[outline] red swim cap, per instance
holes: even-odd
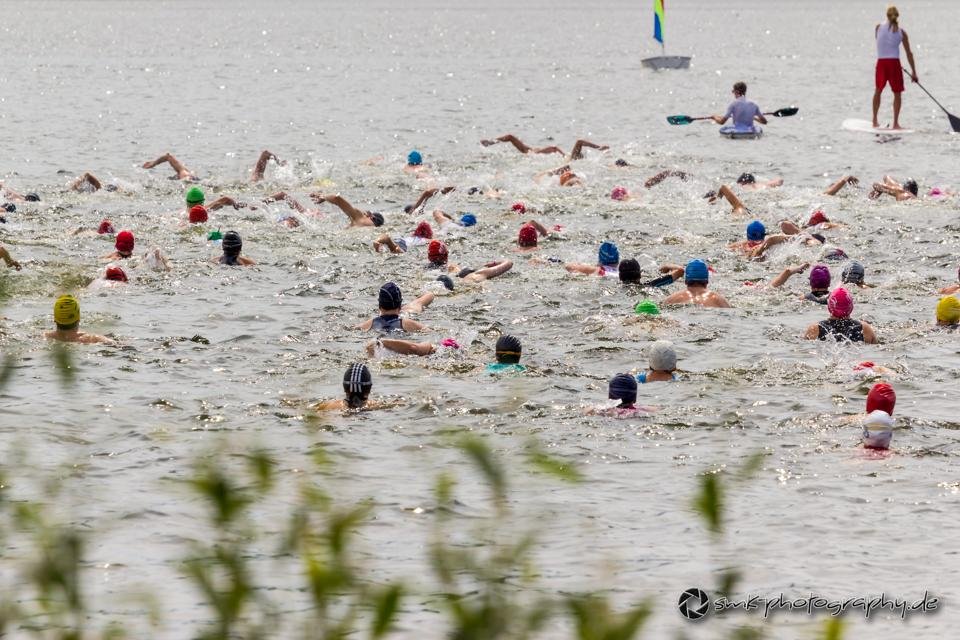
[[[189,211],[189,222],[192,224],[207,222],[208,218],[208,213],[204,206],[200,205],[194,205]]]
[[[829,222],[829,220],[826,216],[822,210],[818,209],[812,213],[808,221],[806,226],[813,226],[825,222]]]
[[[100,234],[111,234],[116,233],[112,224],[108,219],[104,219],[100,224],[97,233]]]
[[[433,236],[431,227],[427,221],[421,221],[417,226],[413,232],[413,236],[426,239],[431,239]]]
[[[126,282],[128,281],[128,277],[120,266],[112,265],[106,268],[106,280]]]
[[[873,386],[868,394],[866,402],[866,408],[867,414],[878,409],[884,411],[892,416],[896,401],[896,395],[894,390],[888,383],[878,383]]]
[[[522,247],[532,247],[537,246],[538,238],[538,233],[535,227],[529,224],[525,224],[519,229],[518,240],[518,245]]]
[[[428,260],[432,263],[438,265],[443,265],[447,263],[448,259],[448,252],[447,248],[443,242],[438,240],[432,240],[428,247]]]
[[[512,204],[511,210],[520,214],[526,214],[526,208],[524,203],[519,201]]]
[[[118,233],[116,237],[115,247],[118,252],[127,254],[132,253],[135,243],[134,236],[132,232],[128,230],[125,230]]]
[[[572,180],[576,178],[576,174],[570,171],[565,171],[560,177],[559,182],[561,186],[565,185]]]

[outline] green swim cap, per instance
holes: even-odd
[[[215,231],[210,231],[207,238],[210,241],[222,240],[223,235],[219,229]]]
[[[637,303],[635,310],[636,314],[641,315],[645,314],[650,315],[659,315],[660,311],[656,303],[649,299],[645,299]]]
[[[201,204],[205,201],[205,197],[203,191],[197,187],[193,187],[189,189],[186,195],[186,202],[192,205],[197,204]]]

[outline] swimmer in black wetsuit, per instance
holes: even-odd
[[[400,317],[400,313],[404,311],[411,312],[420,312],[432,303],[435,296],[431,293],[426,293],[407,305],[403,305],[401,292],[398,286],[392,282],[388,282],[381,287],[378,296],[378,302],[380,314],[354,327],[363,331],[375,330],[382,333],[399,331],[412,332],[421,331],[427,328],[422,324],[412,319]]]
[[[866,322],[850,318],[854,307],[854,302],[847,290],[842,287],[838,287],[829,295],[827,304],[831,317],[826,320],[810,325],[805,332],[805,338],[825,340],[829,337],[839,340],[844,339],[853,342],[863,342],[869,344],[877,344],[877,339],[873,327]]]
[[[821,264],[813,267],[809,276],[809,281],[811,290],[803,296],[805,300],[821,304],[827,304],[827,299],[830,293],[829,288],[831,279],[831,275],[827,266]],[[787,268],[771,281],[770,286],[773,288],[777,288],[783,285],[793,275],[802,273],[810,266],[810,262],[792,266]]]
[[[247,257],[241,255],[242,245],[242,240],[239,234],[235,231],[228,231],[223,236],[222,241],[223,255],[217,258],[212,259],[213,262],[223,265],[232,266],[249,266],[256,265],[255,261]]]

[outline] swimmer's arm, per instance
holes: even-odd
[[[954,284],[941,289],[939,293],[943,295],[948,295],[953,294],[960,291],[960,284]]]
[[[685,268],[683,266],[671,264],[665,264],[660,266],[659,272],[665,274],[670,274],[675,282],[683,280]]]
[[[419,322],[415,320],[408,318],[401,318],[401,325],[403,330],[411,332],[421,332],[426,330],[426,326]]]
[[[12,258],[6,248],[0,246],[0,256],[9,268],[10,267],[15,268],[17,271],[21,270],[21,264]]]
[[[903,201],[917,198],[913,194],[905,190],[901,189],[895,195],[896,201]]]
[[[406,340],[388,339],[380,339],[380,345],[391,351],[405,355],[411,355],[426,356],[432,354],[435,350],[433,343],[418,343]]]
[[[609,150],[609,145],[599,145],[588,140],[582,139],[578,139],[575,143],[570,155],[570,160],[576,160],[582,158],[582,149],[585,147],[601,150]]]
[[[262,151],[254,168],[251,180],[253,182],[257,182],[263,179],[266,167],[271,158],[275,160],[278,164],[283,164],[277,156],[268,150]]]
[[[741,214],[746,212],[746,208],[743,203],[728,185],[723,185],[719,188],[718,193],[726,198],[732,209],[732,213]]]
[[[360,324],[355,326],[354,329],[364,331],[368,331],[372,328],[373,322],[372,318]]]
[[[246,203],[240,202],[228,196],[221,196],[206,206],[208,211],[215,211],[227,206],[231,206],[235,209],[243,208],[247,206]]]
[[[804,338],[810,340],[814,340],[819,339],[819,324],[815,323],[808,326],[804,334]]]
[[[859,184],[859,180],[854,176],[848,175],[843,177],[829,187],[824,193],[831,196],[836,195],[842,188],[848,184],[852,186],[855,186]]]
[[[438,225],[442,225],[450,222],[454,222],[452,217],[441,210],[435,209],[432,214],[434,219]]]
[[[374,241],[373,246],[375,251],[379,253],[381,248],[385,245],[393,254],[404,253],[395,242],[387,234],[383,234]]]
[[[401,310],[410,313],[420,313],[434,301],[435,296],[432,292],[427,292],[417,298],[413,301],[403,306]]]
[[[543,224],[531,218],[527,223],[535,227],[540,236],[548,236],[550,232]]]
[[[717,308],[732,308],[732,306],[721,294],[714,293],[712,297],[713,298],[714,306]]]
[[[318,193],[313,193],[309,196],[315,203],[320,204],[327,202],[336,206],[342,210],[354,223],[359,223],[359,221],[366,218],[365,213],[355,207],[345,199],[339,195],[325,195]]]
[[[346,408],[346,403],[341,399],[336,400],[328,400],[319,402],[312,405],[313,409],[318,411],[341,410]]]
[[[861,321],[862,330],[864,338],[864,342],[867,344],[877,344],[878,342],[876,334],[872,326],[868,323],[864,321]]]
[[[571,273],[576,273],[590,275],[597,273],[598,267],[594,265],[590,265],[582,263],[569,263],[564,265],[566,270]]]
[[[243,256],[241,256],[238,261],[241,265],[246,266],[253,266],[257,264],[253,259]]]
[[[776,277],[771,281],[770,286],[774,288],[782,286],[792,275],[796,275],[804,272],[810,265],[809,263],[804,263],[799,265],[791,266],[785,269]]]
[[[509,259],[489,264],[483,268],[478,270],[466,277],[472,281],[491,279],[501,275],[513,268],[513,263]]]

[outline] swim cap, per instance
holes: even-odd
[[[33,192],[29,192],[24,195],[24,199],[29,202],[36,202],[40,201],[39,195]]]
[[[71,295],[63,295],[57,299],[54,305],[54,319],[59,328],[73,328],[79,323],[80,317],[80,309],[79,302]]]
[[[852,261],[843,268],[841,279],[843,283],[849,283],[861,285],[864,283],[864,269],[863,265],[856,261]]]
[[[133,233],[128,230],[123,230],[118,233],[115,240],[115,249],[121,254],[131,254],[135,245],[135,241]]]
[[[638,282],[642,276],[642,271],[639,262],[635,259],[626,259],[621,261],[620,260],[618,271],[620,281],[626,283]]]
[[[208,218],[208,214],[206,209],[201,205],[194,205],[189,212],[189,222],[192,224],[207,222]]]
[[[821,254],[821,259],[831,261],[837,261],[845,259],[848,257],[844,250],[842,248],[834,246],[824,247]]]
[[[204,203],[205,199],[203,191],[197,187],[192,187],[187,191],[186,196],[186,202],[191,205],[200,204]]]
[[[537,246],[538,238],[538,233],[535,227],[529,224],[524,224],[520,229],[518,235],[518,245],[522,247],[533,247]]]
[[[890,415],[881,410],[876,410],[871,412],[864,418],[862,423],[863,429],[862,437],[864,446],[868,448],[881,449],[888,449],[892,437],[894,422]]]
[[[398,286],[394,282],[389,282],[380,287],[378,298],[378,304],[380,309],[387,310],[393,310],[400,309],[402,305],[402,295]]]
[[[811,233],[810,236],[815,239],[820,243],[825,245],[826,239],[822,234],[817,233]]]
[[[943,297],[936,306],[936,317],[938,322],[944,324],[956,324],[960,323],[960,301],[954,295]]]
[[[938,187],[934,187],[929,190],[928,195],[932,197],[937,197],[945,195],[943,191]]]
[[[441,346],[448,348],[460,349],[459,343],[453,338],[444,338],[440,343]]]
[[[460,221],[461,225],[465,227],[469,227],[473,226],[477,224],[477,219],[475,215],[470,213],[467,213],[461,216]]]
[[[636,314],[641,315],[659,315],[660,311],[656,303],[649,299],[645,299],[637,303],[634,309]]]
[[[112,224],[108,219],[103,219],[99,225],[97,233],[102,235],[103,234],[111,234],[116,233]]]
[[[414,150],[409,153],[407,157],[407,161],[408,165],[417,166],[422,165],[422,156],[420,152],[416,150]]]
[[[215,231],[210,231],[207,237],[208,241],[217,241],[222,240],[223,236],[219,229]]]
[[[813,226],[825,222],[829,222],[829,220],[826,216],[822,210],[818,209],[812,213],[808,221],[806,226]]]
[[[519,201],[512,204],[511,210],[518,213],[518,214],[522,214],[526,213],[526,208],[524,203]]]
[[[498,339],[495,347],[495,351],[497,362],[507,364],[515,364],[519,362],[522,352],[522,346],[520,340],[513,335],[505,334]]]
[[[685,268],[684,273],[685,283],[707,283],[709,280],[709,275],[708,268],[705,262],[699,259],[695,259],[688,262]]]
[[[752,184],[756,182],[754,175],[750,173],[742,173],[736,180],[737,184],[743,185],[748,184]]]
[[[615,161],[615,165],[623,167],[624,166],[628,166],[628,162],[623,159],[618,159]]]
[[[346,371],[343,378],[343,388],[347,396],[347,403],[350,408],[359,408],[364,404],[372,388],[372,377],[368,368],[363,363],[354,363]]]
[[[601,265],[608,266],[617,265],[619,262],[619,251],[615,244],[608,242],[604,242],[599,246],[598,257],[598,263]]]
[[[912,179],[908,179],[907,181],[902,184],[903,188],[915,196],[919,195],[918,194],[918,185],[916,181]]]
[[[451,278],[447,275],[441,275],[436,279],[442,283],[443,283],[444,287],[450,291],[454,291],[454,284]]]
[[[128,277],[120,266],[116,265],[111,265],[106,268],[105,277],[106,280],[128,282]]]
[[[12,203],[5,203],[1,206],[6,212],[11,213],[15,212],[16,210],[16,206]]]
[[[626,199],[628,195],[627,189],[621,186],[616,186],[612,191],[610,197],[614,200],[621,201]]]
[[[608,394],[608,399],[616,399],[621,401],[621,406],[628,406],[632,405],[636,402],[637,392],[637,382],[635,378],[628,374],[621,373],[616,375],[609,381]]]
[[[228,231],[223,235],[222,242],[222,246],[223,250],[226,255],[239,255],[242,249],[242,239],[238,232],[234,231]]]
[[[828,310],[833,317],[840,318],[844,318],[848,317],[852,314],[854,307],[854,302],[848,291],[844,287],[839,287],[829,294],[827,304]]]
[[[382,226],[384,223],[384,219],[383,215],[377,212],[369,213],[369,217],[376,227]]]
[[[658,340],[651,346],[649,354],[649,365],[652,370],[672,372],[676,369],[677,357],[672,342],[664,340]]]
[[[892,416],[896,402],[896,395],[894,389],[888,383],[875,383],[869,392],[866,401],[866,412],[870,413],[878,409],[883,411]]]
[[[813,266],[809,275],[809,281],[811,289],[820,290],[824,290],[829,287],[831,280],[831,276],[828,266],[821,264]]]
[[[448,259],[448,252],[447,248],[443,242],[438,240],[432,240],[428,247],[428,260],[435,265],[443,265],[447,263]]]
[[[748,225],[746,231],[747,239],[751,241],[759,241],[763,240],[766,234],[766,229],[762,222],[755,220]]]
[[[566,171],[561,174],[559,181],[561,186],[565,185],[569,182],[577,177],[572,171]]]
[[[413,232],[413,236],[426,239],[431,239],[433,236],[431,227],[429,223],[425,221],[421,221],[417,226]]]

